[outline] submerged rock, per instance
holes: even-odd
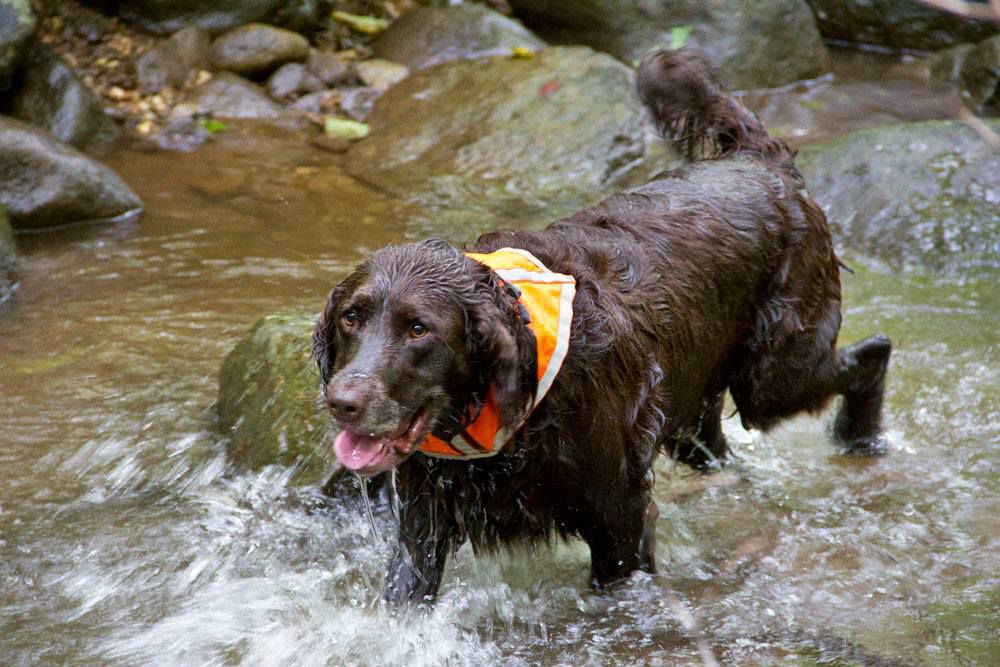
[[[12,229],[5,212],[4,208],[0,205],[0,303],[8,299],[17,285],[16,264],[16,246]]]
[[[452,60],[470,60],[489,56],[509,54],[513,48],[525,48],[533,51],[546,47],[545,42],[514,20],[477,3],[442,7],[421,7],[407,13],[392,23],[372,45],[377,56],[402,63],[412,70],[421,69]]]
[[[1000,154],[965,125],[950,121],[933,121],[866,129],[801,151],[796,160],[811,189],[826,212],[837,242],[899,268],[922,266],[933,269],[964,270],[1000,268]],[[1000,122],[992,122],[993,131],[1000,131]]]
[[[582,47],[545,48],[529,60],[500,57],[484,61],[456,61],[417,72],[387,91],[367,118],[372,134],[352,147],[346,164],[355,174],[370,183],[423,206],[427,214],[415,221],[415,234],[444,234],[465,239],[474,237],[477,230],[527,224],[572,212],[620,183],[621,178],[639,164],[648,146],[640,106],[633,97],[631,70],[608,56]]]
[[[45,44],[34,43],[18,77],[21,83],[12,99],[12,114],[25,121],[43,127],[58,140],[83,150],[108,144],[118,136],[120,128],[104,111],[104,106],[78,78],[70,67]]]
[[[34,33],[37,23],[37,19],[28,0],[0,0],[0,91],[6,90],[9,86],[15,72],[23,57],[31,37]]]
[[[293,313],[268,316],[258,321],[227,356],[221,368],[218,407],[221,422],[231,433],[230,455],[237,461],[252,468],[273,464],[292,465],[301,468],[296,475],[300,481],[316,481],[335,466],[330,451],[330,421],[320,401],[320,381],[316,367],[311,358],[311,336],[316,318],[315,314]]]
[[[853,43],[883,46],[899,49],[938,50],[965,42],[977,41],[1000,31],[1000,25],[990,21],[969,19],[914,1],[901,2],[897,0],[805,0],[815,13],[820,31],[824,37]]]
[[[212,64],[215,68],[249,76],[265,75],[287,62],[301,62],[307,59],[309,51],[309,43],[303,36],[285,29],[263,24],[249,24],[223,34],[212,43],[210,57]]]
[[[713,2],[698,0],[624,0],[618,3],[599,0],[510,0],[515,14],[544,39],[558,44],[581,43],[609,53],[626,62],[633,62],[652,49],[671,46],[673,31],[691,32],[685,43],[698,47],[719,67],[727,87],[744,88],[774,87],[797,80],[815,77],[829,69],[828,55],[811,12],[800,0],[717,0]]]
[[[117,174],[74,149],[58,142],[41,129],[14,119],[0,117],[0,204],[6,207],[11,223],[17,229],[39,229],[84,221],[117,219],[139,214],[142,209],[142,202]]]

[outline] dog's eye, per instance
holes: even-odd
[[[428,333],[428,328],[421,322],[418,321],[411,324],[409,333],[412,338],[420,338],[424,336]]]
[[[348,308],[342,315],[342,319],[344,323],[348,328],[352,327],[356,324],[358,317],[357,311],[353,308]]]

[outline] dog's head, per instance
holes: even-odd
[[[412,454],[431,431],[453,429],[460,415],[492,393],[504,425],[514,427],[524,419],[536,384],[532,369],[535,353],[535,339],[519,317],[515,297],[499,283],[492,271],[444,242],[433,240],[424,243],[384,248],[370,257],[332,291],[313,337],[313,351],[321,373],[328,410],[341,430],[333,444],[334,452],[344,467],[365,475],[390,469]]]

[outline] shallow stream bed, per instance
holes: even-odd
[[[659,580],[641,575],[607,595],[587,589],[588,552],[581,542],[479,561],[464,549],[447,572],[441,601],[431,614],[391,614],[376,603],[393,528],[383,507],[374,537],[361,509],[349,502],[323,500],[314,488],[293,488],[284,469],[244,472],[231,467],[212,410],[221,358],[257,318],[277,310],[320,307],[327,291],[366,252],[409,234],[398,204],[342,175],[333,156],[306,147],[299,137],[235,130],[197,153],[187,155],[123,150],[108,159],[148,203],[141,222],[20,237],[22,288],[0,313],[0,660],[5,664],[427,664],[699,664],[697,649],[681,628]],[[706,480],[664,463],[658,467],[660,569],[676,596],[692,611],[717,656],[728,664],[996,664],[1000,659],[1000,485],[999,276],[896,274],[873,262],[847,255],[857,273],[845,276],[845,342],[882,330],[896,342],[886,410],[891,452],[881,459],[859,460],[839,456],[825,432],[829,416],[800,419],[768,436],[743,432],[734,416],[726,422],[736,458],[724,473]],[[808,122],[793,136],[836,134],[837,124]],[[871,85],[844,129],[872,110],[862,100],[887,99]],[[922,110],[896,109],[897,119],[937,113],[925,103]],[[454,240],[466,240],[461,230],[439,230]],[[798,105],[815,116],[822,105]]]

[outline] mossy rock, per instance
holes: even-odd
[[[218,408],[221,424],[231,432],[230,453],[233,459],[251,468],[274,464],[294,466],[299,469],[295,477],[299,482],[310,483],[318,481],[336,467],[329,446],[331,436],[329,419],[320,402],[320,381],[315,363],[311,360],[311,336],[317,315],[308,313],[288,313],[267,316],[258,321],[225,358],[220,374]]]
[[[546,48],[527,60],[503,56],[473,62],[455,61],[413,73],[380,98],[368,119],[370,136],[354,145],[348,155],[347,168],[362,180],[417,205],[423,213],[412,219],[408,232],[414,237],[437,235],[459,239],[474,238],[479,232],[500,227],[529,227],[573,212],[621,186],[625,178],[641,167],[651,142],[643,126],[643,112],[633,93],[632,70],[608,56],[583,47]]]
[[[1000,267],[1000,153],[964,124],[951,121],[930,121],[867,129],[803,149],[796,160],[816,198],[824,208],[837,242],[849,248],[884,261],[894,268],[924,267],[936,270],[995,270]],[[1000,133],[1000,122],[991,122],[992,130]]]

